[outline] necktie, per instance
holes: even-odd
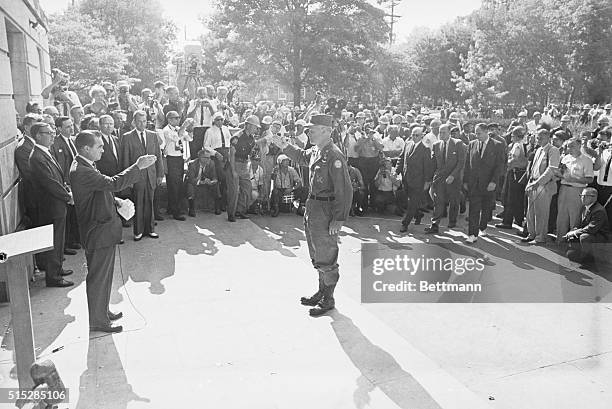
[[[202,103],[200,106],[200,126],[203,126],[204,108],[203,104]]]
[[[146,141],[144,132],[141,132],[141,138],[142,144],[145,150],[146,153]]]
[[[446,141],[442,141],[442,147],[443,157],[443,161],[446,162],[447,158],[447,143]]]
[[[71,139],[68,137],[66,140],[67,144],[72,155],[72,160],[76,159],[77,153],[76,149]]]
[[[612,155],[611,153],[606,163],[604,173],[603,181],[606,182],[607,182],[612,161]]]
[[[107,145],[109,145],[110,149],[110,150],[115,158],[117,158],[114,142],[113,143],[112,139],[110,135],[104,135],[104,139]]]
[[[225,137],[223,131],[223,130],[221,127],[220,130],[221,138],[222,148],[225,148],[226,147],[225,142]]]
[[[482,158],[484,150],[484,142],[480,141],[479,154],[480,157]]]
[[[415,149],[416,145],[417,144],[413,142],[413,143],[410,149],[409,154],[408,156],[412,156],[413,153]]]

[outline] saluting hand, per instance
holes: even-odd
[[[331,221],[329,227],[329,234],[332,235],[337,235],[341,229],[343,225],[343,222],[341,221]]]
[[[137,159],[136,164],[139,169],[144,169],[152,165],[156,162],[157,158],[155,155],[145,155],[141,156]]]

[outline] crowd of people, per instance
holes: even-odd
[[[30,225],[54,224],[55,249],[36,260],[47,273],[47,286],[65,286],[73,284],[63,277],[71,272],[62,268],[63,255],[75,254],[81,240],[70,184],[70,169],[78,155],[74,140],[81,131],[94,130],[103,140],[103,152],[95,167],[102,175],[113,176],[134,165],[143,154],[156,156],[155,165],[141,170],[141,178],[129,188],[116,193],[117,198],[132,199],[136,210],[133,220],[122,220],[124,227],[133,226],[134,240],[159,237],[155,230],[156,221],[162,221],[161,202],[164,179],[167,195],[167,215],[182,222],[204,207],[218,215],[226,211],[228,222],[249,218],[248,214],[278,216],[280,211],[303,214],[312,172],[308,165],[294,162],[272,142],[279,135],[300,148],[310,149],[307,122],[315,112],[332,115],[332,140],[346,158],[353,191],[352,216],[391,212],[402,216],[400,232],[407,232],[411,223],[420,224],[426,213],[433,212],[425,233],[439,233],[441,220],[448,217],[448,229],[456,228],[459,216],[468,210],[468,244],[486,234],[498,200],[503,206],[496,229],[516,229],[526,243],[544,243],[553,232],[559,245],[568,246],[568,257],[583,261],[592,254],[590,242],[608,242],[612,215],[611,134],[612,105],[583,107],[580,114],[562,113],[559,106],[550,105],[541,112],[521,110],[507,128],[495,122],[471,119],[475,114],[447,105],[438,110],[417,107],[375,107],[318,96],[309,106],[295,107],[283,104],[237,102],[233,91],[223,86],[199,86],[193,95],[159,81],[134,96],[127,81],[103,82],[89,89],[89,103],[82,105],[77,94],[69,90],[69,76],[55,69],[52,83],[42,91],[45,102],[28,102],[24,119],[18,119],[23,136],[14,156],[21,176],[20,200]],[[574,123],[593,124],[592,130],[573,135]],[[59,200],[60,205],[49,207],[49,197]]]

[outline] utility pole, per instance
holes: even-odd
[[[389,40],[390,40],[389,44],[391,45],[393,44],[395,40],[394,35],[394,23],[397,21],[395,20],[401,18],[401,16],[395,14],[395,6],[396,6],[401,2],[397,0],[391,0],[391,14],[387,14],[384,16],[390,17],[390,36]]]

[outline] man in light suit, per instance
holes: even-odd
[[[403,189],[407,197],[406,209],[402,222],[401,233],[407,232],[409,224],[417,214],[419,207],[423,201],[425,190],[429,189],[433,164],[431,156],[431,151],[422,143],[423,135],[423,130],[419,127],[415,127],[412,131],[412,143],[406,143],[404,149],[397,165],[398,173],[402,175],[402,179]]]
[[[46,271],[46,287],[65,287],[72,286],[73,282],[63,279],[63,277],[72,274],[72,270],[64,270],[62,266],[64,249],[65,229],[67,205],[74,204],[71,193],[66,183],[60,166],[50,153],[49,149],[53,142],[55,132],[47,123],[35,123],[31,129],[31,133],[36,143],[30,155],[29,162],[33,184],[33,194],[37,202],[37,227],[53,223],[53,249],[40,254],[41,265]]]
[[[121,241],[122,225],[116,210],[116,205],[113,193],[122,190],[141,179],[141,171],[152,165],[157,159],[155,155],[145,155],[136,159],[135,163],[118,175],[111,177],[105,176],[96,169],[95,162],[99,160],[104,150],[104,144],[101,134],[95,131],[82,131],[77,136],[75,142],[78,155],[70,173],[77,216],[81,233],[81,241],[85,250],[88,269],[86,280],[86,289],[88,304],[90,330],[113,333],[122,331],[122,326],[113,326],[110,322],[122,317],[122,313],[110,313],[109,304],[115,260],[115,246]]]
[[[434,169],[431,189],[432,197],[434,204],[434,212],[431,226],[425,228],[425,233],[438,233],[440,219],[442,218],[448,202],[449,206],[448,216],[449,220],[448,228],[455,228],[459,211],[460,191],[462,183],[463,169],[465,164],[466,154],[466,150],[465,146],[461,140],[450,137],[450,125],[445,124],[440,126],[439,131],[439,141],[434,143],[432,151]]]
[[[552,198],[557,192],[557,185],[554,173],[554,169],[558,169],[560,162],[560,156],[559,149],[554,146],[550,143],[550,132],[546,129],[541,129],[537,131],[537,142],[540,147],[536,150],[534,158],[527,170],[529,177],[529,181],[525,189],[527,197],[527,222],[528,236],[520,240],[530,244],[545,244],[548,232],[548,225],[550,209],[550,205]]]
[[[487,125],[479,122],[475,129],[477,139],[470,142],[464,169],[464,187],[467,191],[469,199],[468,221],[468,236],[466,243],[471,244],[476,242],[479,235],[483,237],[487,235],[485,231],[488,223],[492,216],[492,212],[495,205],[495,191],[500,177],[502,173],[505,160],[505,156],[501,142],[489,137]]]
[[[143,234],[153,238],[159,238],[158,234],[154,232],[153,199],[155,189],[163,180],[164,171],[160,147],[157,134],[151,131],[146,130],[147,118],[145,111],[134,111],[133,120],[134,129],[124,134],[121,143],[121,167],[125,169],[134,164],[139,157],[147,154],[155,155],[157,159],[155,167],[149,167],[141,172],[141,179],[133,185],[132,198],[136,210],[134,218],[134,241],[142,240]]]

